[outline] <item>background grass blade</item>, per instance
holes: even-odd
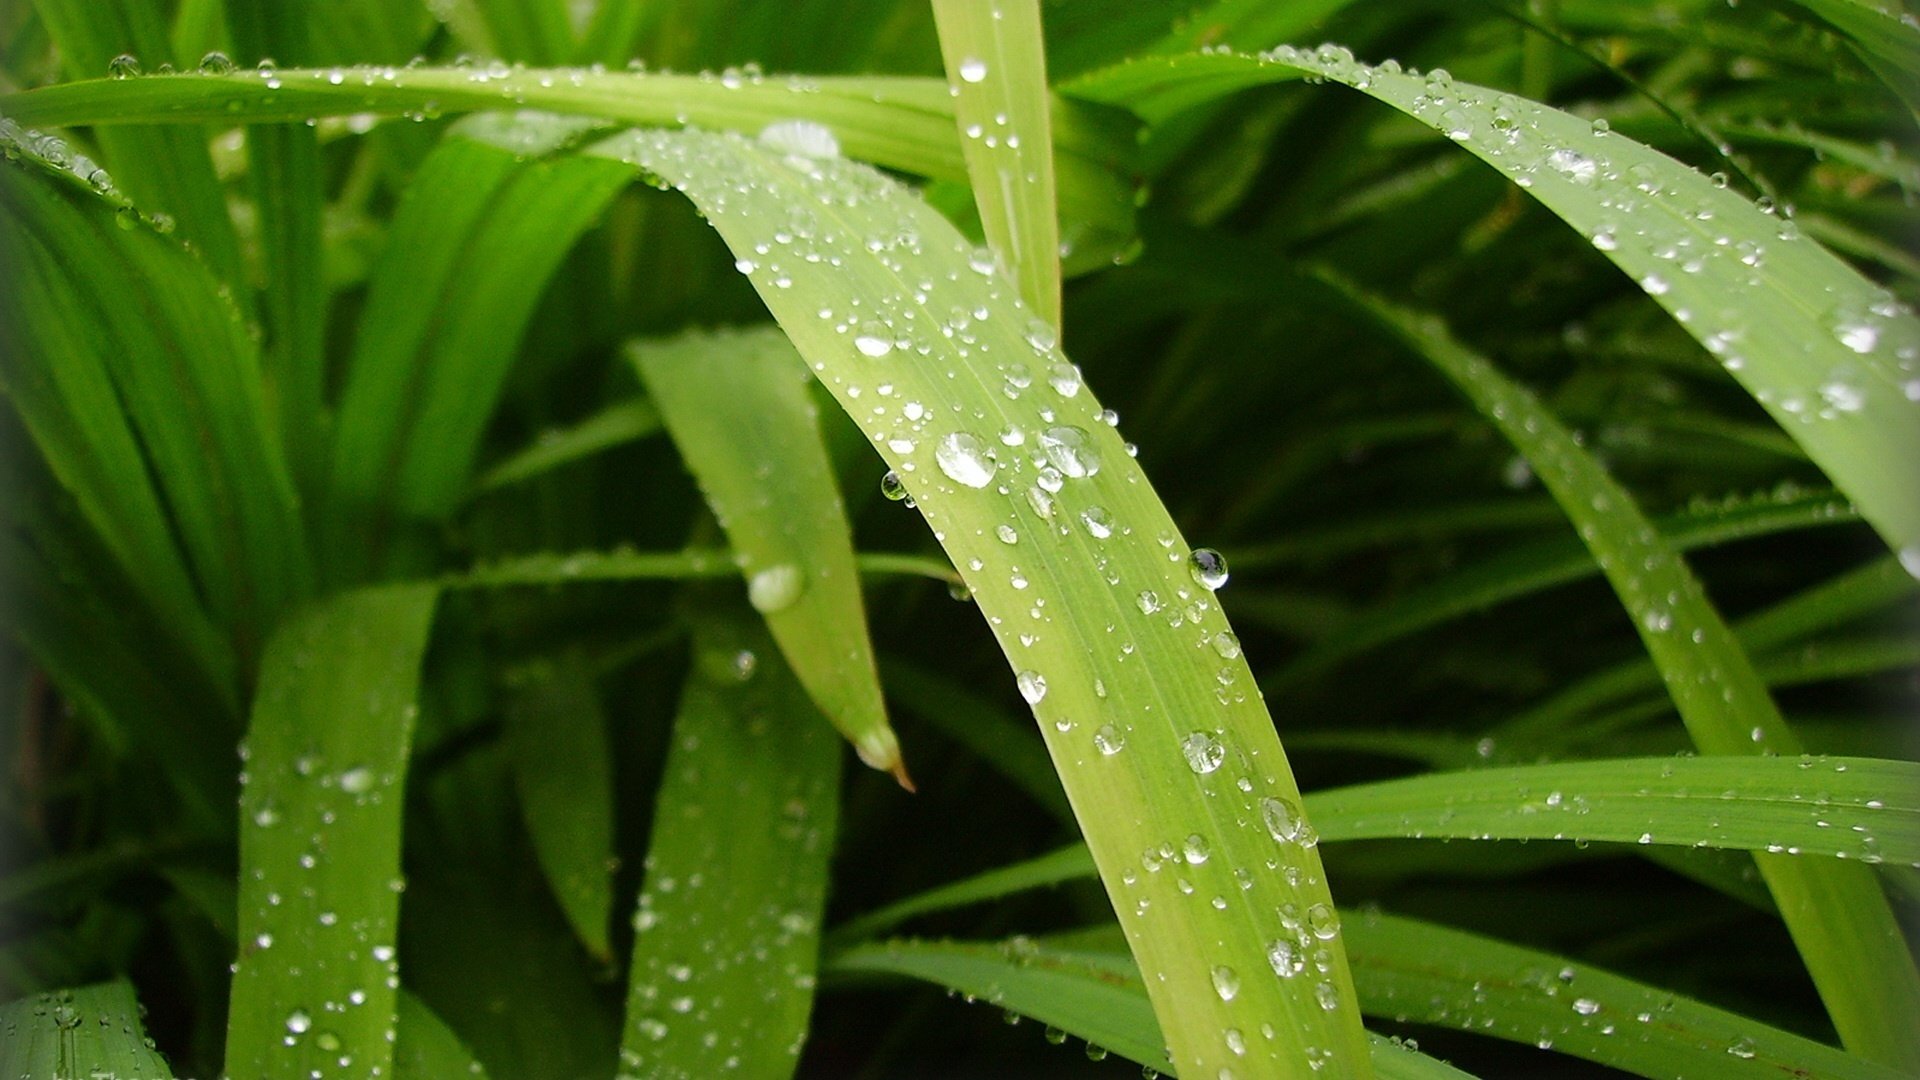
[[[450,1077],[469,1077],[475,1080],[486,1080],[489,1074],[445,1023],[414,995],[403,990],[396,998],[396,1034],[393,1075],[401,1080],[439,1080]]]
[[[473,484],[473,493],[477,494],[523,482],[551,470],[660,431],[661,425],[656,409],[643,398],[613,404],[568,427],[542,433],[534,443],[491,466]]]
[[[1054,183],[1048,85],[1038,0],[934,0],[932,5],[949,84],[954,93],[954,114],[988,247],[997,254],[1029,308],[1050,327],[1060,327],[1060,243]]]
[[[181,236],[201,251],[219,278],[239,292],[247,281],[235,232],[210,160],[204,132],[190,127],[177,130],[103,130],[95,133],[115,183],[147,211],[167,214],[177,222]],[[57,43],[63,66],[72,79],[101,79],[122,56],[131,58],[135,72],[143,65],[154,70],[172,61],[169,38],[157,5],[140,0],[34,0],[34,7],[51,38]]]
[[[765,637],[740,613],[697,616],[694,669],[682,692],[648,848],[647,873],[634,918],[635,935],[620,1075],[699,1079],[728,1072],[757,1079],[791,1076],[808,1031],[828,870],[836,833],[841,749]]]
[[[144,1010],[135,997],[133,987],[125,982],[114,982],[68,990],[43,993],[0,1006],[0,1070],[8,1077],[74,1077],[119,1076],[166,1080],[174,1075],[163,1056],[153,1049],[143,1030]]]
[[[331,527],[340,580],[356,580],[386,560],[418,558],[407,550],[406,523],[440,518],[457,506],[540,290],[529,284],[544,281],[614,195],[631,181],[632,170],[598,158],[548,156],[580,133],[582,124],[539,118],[481,117],[447,138],[422,166],[396,216],[384,258],[374,270],[360,337],[349,360],[333,450]]]
[[[1582,234],[1678,320],[1846,492],[1911,570],[1920,564],[1920,478],[1920,425],[1912,395],[1914,354],[1920,353],[1920,321],[1894,297],[1800,234],[1798,228],[1665,155],[1564,112],[1438,75],[1424,78],[1356,63],[1347,51],[1330,46],[1316,53],[1283,47],[1270,56],[1205,55],[1131,63],[1079,78],[1068,89],[1095,100],[1127,106],[1153,121],[1247,86],[1310,75],[1351,86],[1446,134],[1510,178]]]
[[[793,671],[823,713],[855,747],[862,761],[911,787],[898,741],[889,723],[877,675],[846,514],[821,435],[806,366],[777,327],[638,343],[631,352],[648,392],[731,544],[754,608],[760,612]]]
[[[609,922],[613,901],[614,786],[606,724],[587,659],[575,652],[519,671],[514,694],[506,706],[506,729],[515,786],[526,828],[550,887],[583,945],[602,962],[610,959]]]
[[[1328,1075],[1365,1075],[1366,1049],[1331,925],[1326,971],[1314,979],[1267,977],[1270,943],[1309,933],[1280,923],[1281,904],[1332,913],[1316,851],[1298,843],[1298,791],[1238,647],[1176,528],[1075,371],[1022,336],[1031,316],[991,273],[992,266],[925,205],[864,167],[829,158],[797,160],[733,136],[637,131],[594,149],[627,156],[678,187],[700,207],[739,258],[760,260],[750,278],[801,354],[887,460],[964,576],[1028,697],[1153,995],[1180,1068],[1299,1069],[1312,1049]],[[1275,1027],[1244,1059],[1224,1048],[1218,1033],[1264,1021]],[[1230,1001],[1213,989],[1215,967],[1243,972],[1243,989]],[[1183,842],[1205,855],[1178,873],[1155,873]],[[1190,703],[1207,700],[1218,706],[1196,715]]]
[[[234,1075],[332,1074],[343,1056],[358,1070],[390,1070],[398,967],[395,959],[401,814],[419,671],[438,592],[432,586],[395,586],[341,594],[295,616],[276,632],[265,655],[247,743],[247,776],[242,799],[239,954],[234,973],[226,1071]]]

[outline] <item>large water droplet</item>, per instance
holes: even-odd
[[[1096,539],[1106,539],[1111,536],[1113,529],[1113,520],[1111,514],[1103,506],[1091,505],[1082,510],[1080,518],[1088,533]]]
[[[142,74],[142,67],[139,60],[131,54],[121,54],[109,60],[107,76],[114,79],[123,79]]]
[[[962,81],[969,83],[978,83],[983,81],[988,73],[988,66],[984,60],[973,57],[969,57],[962,60],[958,67],[958,73]]]
[[[1110,723],[1101,726],[1095,733],[1093,739],[1095,747],[1104,755],[1111,756],[1118,753],[1125,747],[1125,735]]]
[[[784,563],[759,570],[750,577],[748,585],[749,600],[753,607],[764,614],[779,612],[791,607],[804,591],[804,579],[797,565]]]
[[[998,470],[998,466],[984,442],[977,435],[962,431],[943,436],[936,442],[935,453],[936,461],[943,473],[953,480],[971,488],[984,488],[990,483]]]
[[[901,501],[907,499],[909,493],[896,471],[888,470],[881,479],[880,486],[883,496],[891,501]]]
[[[1287,799],[1275,797],[1266,797],[1261,800],[1260,805],[1263,820],[1268,831],[1275,840],[1282,842],[1294,842],[1299,836],[1301,828],[1301,819],[1297,808]]]
[[[1029,705],[1035,705],[1045,698],[1048,687],[1046,679],[1037,672],[1030,670],[1023,670],[1016,675],[1016,683],[1021,696]]]
[[[1220,740],[1205,732],[1195,731],[1186,736],[1182,743],[1182,752],[1189,766],[1196,774],[1205,775],[1216,771],[1224,761],[1227,749]]]
[[[1100,460],[1087,432],[1078,426],[1064,425],[1046,429],[1039,434],[1038,443],[1047,460],[1066,477],[1087,478],[1097,474],[1100,468]]]
[[[296,1009],[285,1019],[285,1027],[291,1033],[296,1035],[303,1034],[311,1028],[311,1017],[304,1009]]]
[[[1195,548],[1189,556],[1189,571],[1194,581],[1209,590],[1217,590],[1227,582],[1229,576],[1226,561],[1220,553],[1210,548]]]
[[[1211,968],[1212,983],[1218,995],[1223,1002],[1233,1000],[1239,991],[1240,985],[1239,977],[1231,967],[1222,965]]]
[[[761,130],[758,138],[762,144],[772,149],[795,157],[820,159],[838,157],[841,148],[831,129],[814,121],[799,119],[774,121]]]

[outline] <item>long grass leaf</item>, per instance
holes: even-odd
[[[473,492],[477,494],[521,483],[552,470],[660,431],[661,425],[656,409],[642,398],[612,404],[568,427],[544,432],[531,444],[491,466],[474,481]]]
[[[399,1080],[443,1080],[454,1077],[464,1077],[470,1080],[488,1080],[488,1073],[454,1032],[430,1009],[414,995],[402,989],[396,1000],[395,1044],[393,1074]]]
[[[1284,47],[1261,57],[1216,54],[1138,61],[1079,78],[1069,92],[1132,108],[1150,120],[1167,117],[1236,89],[1306,76],[1348,85],[1443,133],[1509,178],[1583,235],[1662,306],[1804,447],[1911,569],[1920,569],[1920,467],[1915,368],[1920,352],[1920,321],[1894,297],[1800,234],[1798,228],[1669,157],[1568,113],[1431,72],[1425,78],[1357,63],[1346,50],[1329,46],[1313,52]]]
[[[1020,718],[999,709],[963,682],[921,665],[890,659],[881,663],[883,681],[894,701],[978,756],[1063,822],[1072,823],[1072,813],[1042,740]]]
[[[1026,305],[1051,327],[1060,327],[1060,246],[1053,167],[1053,142],[1039,0],[935,0],[932,4],[968,171],[986,240],[1015,282]]]
[[[682,457],[729,539],[753,607],[761,613],[792,670],[824,714],[855,747],[863,762],[911,786],[886,710],[875,667],[848,520],[818,424],[809,372],[790,342],[775,327],[694,335],[633,346],[632,357]]]
[[[941,80],[899,77],[794,77],[609,73],[585,69],[512,69],[504,65],[477,68],[359,67],[244,73],[231,76],[187,75],[67,83],[0,97],[0,110],[22,125],[291,122],[326,116],[535,109],[630,124],[682,125],[756,133],[777,122],[802,118],[826,127],[847,155],[935,179],[966,181],[967,172],[950,98]],[[1131,154],[1124,130],[1070,102],[1057,102],[1051,113],[1060,211],[1074,220],[1127,236],[1132,230],[1134,200],[1121,171]]]
[[[247,741],[247,777],[241,807],[239,954],[234,973],[225,1072],[234,1075],[331,1074],[344,1056],[356,1070],[387,1072],[392,1062],[397,962],[394,953],[399,894],[401,815],[420,667],[438,593],[432,586],[395,586],[339,594],[290,618],[269,641]]]
[[[1188,547],[1077,372],[1046,340],[1025,340],[1031,314],[1001,285],[990,256],[977,252],[928,206],[869,169],[835,158],[803,158],[728,135],[640,131],[594,149],[632,158],[690,196],[741,259],[755,261],[750,278],[801,354],[885,458],[963,574],[1034,711],[1149,986],[1180,1068],[1301,1070],[1311,1049],[1328,1075],[1366,1075],[1369,1061],[1332,925],[1325,972],[1284,980],[1266,970],[1269,946],[1309,932],[1280,922],[1282,905],[1332,915],[1317,852],[1299,843],[1298,791],[1239,648],[1212,594],[1225,568]],[[1220,1043],[1221,1030],[1265,1022],[1281,1033],[1240,1059]],[[1244,972],[1243,989],[1228,1001],[1213,988],[1218,966]],[[1184,844],[1198,855],[1179,874],[1154,872]]]
[[[695,1079],[725,1074],[772,1080],[792,1075],[808,1031],[828,872],[836,834],[841,751],[793,675],[769,649],[771,642],[740,613],[699,617],[692,674],[683,690],[647,853],[647,877],[638,901],[620,1075]],[[743,666],[742,654],[760,659]]]
[[[619,550],[538,554],[497,559],[479,565],[466,573],[446,578],[443,583],[452,588],[486,588],[508,586],[546,586],[603,581],[679,580],[738,576],[739,569],[731,552],[718,549],[692,549],[672,554]],[[859,572],[872,575],[908,575],[957,584],[959,577],[943,561],[928,557],[863,552],[854,557]]]
[[[165,1080],[175,1075],[144,1034],[144,1010],[127,982],[112,982],[68,990],[41,993],[0,1007],[0,1075],[25,1078],[118,1077]]]

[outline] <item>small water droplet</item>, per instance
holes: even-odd
[[[962,60],[958,67],[959,76],[965,83],[976,84],[982,82],[988,74],[988,67],[984,60],[973,57],[969,57]]]
[[[1082,510],[1080,518],[1088,533],[1096,539],[1106,539],[1111,536],[1113,529],[1113,520],[1111,514],[1103,506],[1091,505]]]
[[[296,1009],[285,1019],[285,1027],[290,1033],[297,1035],[306,1033],[311,1027],[311,1017],[304,1009]]]
[[[121,54],[109,60],[108,69],[108,77],[115,79],[123,79],[140,75],[142,71],[141,63],[136,57],[130,54]]]
[[[784,563],[762,569],[752,574],[747,585],[750,604],[764,615],[788,609],[797,601],[804,590],[805,580],[797,565]]]
[[[908,498],[908,491],[896,471],[888,470],[882,477],[880,483],[881,491],[884,497],[891,501],[901,501]]]
[[[1037,672],[1030,670],[1023,670],[1016,675],[1016,683],[1021,696],[1029,705],[1036,705],[1046,697],[1048,687],[1046,679]]]
[[[1038,437],[1038,444],[1049,462],[1065,476],[1073,478],[1086,478],[1096,475],[1100,468],[1099,456],[1086,431],[1076,426],[1064,425],[1045,429]]]
[[[1093,738],[1094,744],[1101,754],[1108,756],[1117,755],[1125,746],[1125,735],[1110,723],[1101,726],[1095,733]]]
[[[1240,986],[1240,979],[1231,966],[1219,965],[1211,969],[1212,983],[1218,995],[1223,1002],[1232,1001],[1238,993]]]
[[[1189,766],[1196,774],[1205,775],[1216,771],[1224,761],[1227,749],[1220,740],[1206,732],[1196,731],[1186,736],[1182,743],[1182,752]]]

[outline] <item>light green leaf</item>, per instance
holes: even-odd
[[[828,873],[837,827],[841,749],[765,637],[743,613],[698,615],[693,670],[684,688],[655,809],[645,880],[633,920],[635,935],[620,1074],[674,1080],[699,1080],[729,1072],[753,1080],[791,1076],[808,1032]]]
[[[602,962],[610,958],[609,923],[613,902],[612,888],[614,793],[610,750],[603,714],[588,662],[575,652],[521,671],[504,710],[512,772],[524,822],[545,876],[578,938]]]
[[[933,0],[932,4],[966,164],[987,243],[1016,284],[1022,298],[1044,323],[1057,331],[1061,324],[1059,236],[1053,168],[1053,146],[1039,0]]]
[[[397,964],[394,949],[399,893],[401,818],[419,672],[438,591],[431,586],[392,586],[341,594],[295,615],[274,634],[265,653],[247,744],[246,783],[241,804],[239,943],[227,1040],[226,1072],[237,1075],[329,1074],[344,1055],[360,1070],[387,1070],[392,1062]]]
[[[1313,1046],[1328,1077],[1367,1073],[1366,1045],[1337,948],[1319,978],[1259,978],[1270,943],[1308,932],[1280,924],[1281,905],[1332,913],[1317,853],[1298,844],[1298,794],[1272,725],[1209,586],[1219,582],[1186,544],[1077,372],[1050,344],[1022,337],[1031,317],[979,254],[929,207],[871,170],[833,157],[800,158],[729,135],[638,131],[593,148],[632,159],[690,195],[740,259],[755,261],[751,279],[804,358],[885,458],[963,575],[1030,703],[1137,956],[1180,1068],[1299,1069]],[[1144,870],[1178,855],[1181,844],[1208,853],[1179,876],[1203,896],[1236,897],[1224,911],[1198,907],[1167,875]],[[1239,1057],[1220,1044],[1219,1031],[1267,1022],[1282,1034]],[[1211,969],[1225,964],[1251,973],[1231,1002],[1213,990]]]
[[[1355,62],[1346,50],[1329,45],[1313,52],[1284,47],[1262,57],[1212,54],[1132,62],[1081,77],[1065,89],[1092,100],[1126,106],[1153,122],[1248,86],[1307,77],[1349,85],[1442,132],[1507,176],[1583,235],[1677,319],[1800,444],[1913,569],[1920,561],[1920,459],[1920,412],[1915,367],[1920,351],[1920,321],[1894,297],[1800,234],[1797,227],[1665,155],[1559,110],[1435,73],[1422,77]]]
[[[133,1080],[166,1080],[175,1074],[145,1036],[142,1020],[145,1012],[128,983],[121,981],[33,995],[0,1007],[0,1076],[53,1080],[86,1077],[123,1077]]]
[[[891,772],[904,787],[912,787],[887,715],[875,668],[848,521],[819,427],[807,369],[792,345],[775,327],[743,332],[717,332],[633,345],[632,358],[683,458],[731,543],[753,607],[761,613],[787,661],[821,710],[871,767]]]

